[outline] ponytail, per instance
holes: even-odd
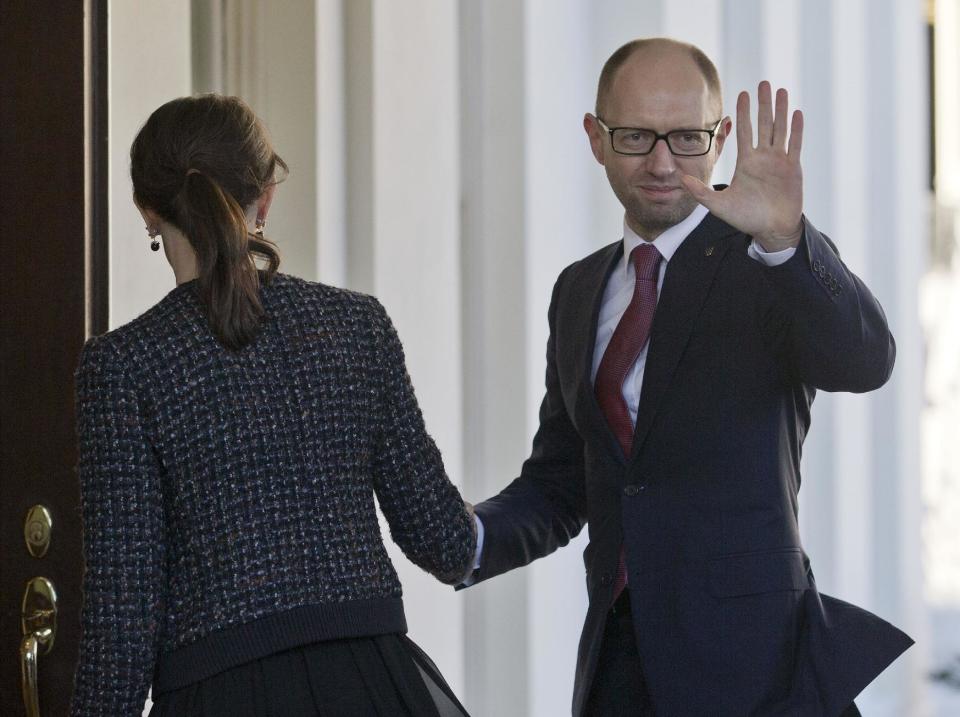
[[[243,208],[212,179],[199,171],[189,171],[182,189],[174,203],[175,212],[181,221],[181,230],[189,237],[198,261],[198,291],[212,333],[227,349],[238,350],[253,341],[258,332],[264,314],[259,294],[260,277],[254,257],[258,256],[268,261],[264,273],[267,284],[279,267],[279,256],[274,243],[249,233]]]

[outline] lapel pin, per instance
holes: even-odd
[[[705,256],[708,256],[706,257],[712,256],[712,255],[714,251],[714,246],[711,245],[705,249]]]

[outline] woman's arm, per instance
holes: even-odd
[[[446,475],[439,450],[427,432],[406,368],[403,349],[392,323],[381,305],[375,301],[374,327],[383,382],[383,412],[373,460],[375,489],[380,505],[389,524],[392,537],[410,560],[445,583],[457,584],[469,570],[474,556],[476,540],[474,524],[457,489]]]
[[[79,464],[85,569],[83,585],[82,632],[71,714],[87,717],[100,716],[141,715],[151,681],[159,626],[158,618],[164,583],[164,527],[159,465],[143,433],[141,412],[129,367],[125,366],[116,348],[104,339],[93,339],[84,347],[76,376],[76,390],[79,443]]]

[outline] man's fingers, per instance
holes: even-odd
[[[771,90],[770,84],[766,81],[761,81],[758,87],[758,138],[757,147],[765,147],[771,145],[773,141],[773,112]]]
[[[737,100],[736,119],[736,133],[738,149],[738,153],[745,153],[752,148],[752,127],[750,115],[750,100],[749,95],[746,91],[742,91],[738,96]]]
[[[787,124],[788,94],[786,90],[781,87],[776,94],[772,146],[783,151],[786,142],[787,134]]]
[[[795,110],[792,116],[791,127],[787,153],[790,158],[798,158],[801,149],[803,129],[803,116],[801,110]]]

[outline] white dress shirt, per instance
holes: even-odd
[[[623,255],[611,274],[606,285],[599,313],[591,376],[591,380],[595,381],[599,365],[615,330],[632,299],[635,286],[635,267],[629,259],[632,250],[647,241],[632,230],[624,219]],[[698,204],[687,218],[666,230],[651,242],[661,255],[657,285],[658,298],[671,259],[684,240],[701,223],[708,213],[708,209]],[[649,342],[641,350],[635,363],[625,378],[622,389],[622,394],[635,426]],[[793,248],[777,252],[767,253],[754,240],[748,248],[748,256],[769,266],[775,266],[788,260],[796,252]]]
[[[631,301],[635,285],[635,268],[629,257],[633,249],[646,241],[632,230],[624,218],[623,254],[607,281],[599,313],[591,376],[591,381],[595,380],[599,364],[617,326]],[[658,298],[671,259],[682,243],[703,220],[709,211],[701,205],[697,205],[687,218],[666,230],[650,243],[662,254],[657,283]],[[622,387],[622,394],[635,426],[649,342],[641,350],[635,363],[627,374]],[[754,239],[748,248],[748,256],[769,266],[776,266],[785,262],[793,256],[797,249],[791,248],[776,252],[766,252]],[[473,569],[479,569],[483,542],[483,526],[479,516],[474,515],[478,530],[477,549]],[[472,573],[463,583],[469,585],[473,583]]]

